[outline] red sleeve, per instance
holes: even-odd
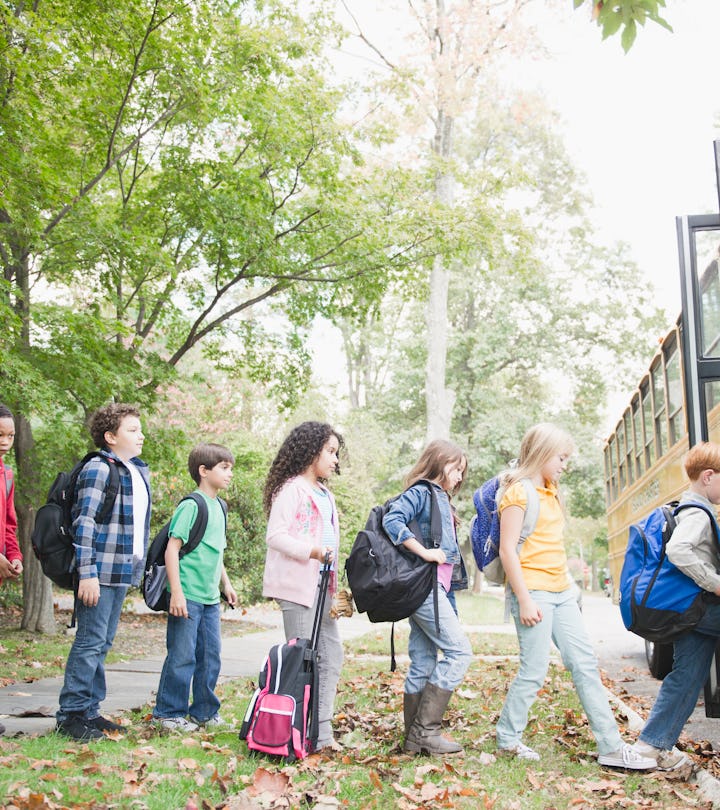
[[[9,493],[7,493],[4,480],[2,481],[3,489],[2,496],[6,496],[5,503],[4,552],[7,559],[11,562],[15,560],[23,560],[17,538],[17,518],[14,503],[15,484],[13,477]],[[12,472],[6,469],[4,474],[12,476]]]

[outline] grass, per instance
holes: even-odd
[[[0,739],[0,802],[7,808],[115,807],[160,810],[224,807],[342,807],[350,810],[439,807],[508,810],[552,810],[637,806],[664,810],[698,802],[692,785],[666,782],[662,777],[599,769],[593,757],[594,743],[566,672],[553,666],[533,708],[525,740],[542,755],[537,764],[495,757],[494,725],[516,666],[514,635],[473,633],[476,655],[465,680],[452,699],[447,717],[452,735],[466,747],[463,755],[442,759],[405,756],[401,750],[402,697],[405,662],[395,674],[388,671],[387,632],[373,632],[346,647],[346,659],[336,705],[335,729],[345,751],[331,758],[318,755],[290,765],[250,755],[236,733],[254,685],[250,678],[227,683],[221,690],[222,714],[234,724],[228,730],[200,731],[186,737],[159,731],[149,722],[150,706],[127,716],[129,731],[125,737],[84,746],[53,734],[34,738]],[[499,658],[486,658],[482,651],[490,640]]]

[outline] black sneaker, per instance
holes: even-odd
[[[99,716],[85,721],[87,725],[100,731],[117,731],[124,732],[127,730],[124,726],[107,719],[102,716]]]
[[[90,741],[94,740],[105,739],[105,735],[99,730],[88,724],[88,722],[82,715],[71,715],[63,721],[58,723],[56,729],[58,733],[79,741]]]

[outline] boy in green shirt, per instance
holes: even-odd
[[[218,444],[204,443],[193,448],[188,460],[188,469],[208,507],[207,527],[197,548],[182,557],[178,555],[182,546],[187,543],[198,512],[198,505],[193,500],[184,500],[178,505],[171,522],[165,560],[170,597],[166,642],[167,654],[162,670],[153,717],[167,730],[194,731],[199,724],[221,725],[222,721],[218,713],[220,702],[214,691],[220,671],[220,588],[231,607],[237,604],[237,596],[229,581],[223,562],[223,552],[226,546],[226,519],[223,507],[217,496],[230,483],[234,458],[230,450]],[[189,703],[192,683],[192,704]]]

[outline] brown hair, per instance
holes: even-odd
[[[193,480],[198,484],[200,483],[200,475],[199,470],[200,466],[204,466],[209,470],[222,462],[227,462],[234,465],[235,461],[233,453],[227,448],[222,445],[214,443],[201,443],[194,447],[189,455],[188,462],[188,471]]]
[[[423,451],[420,457],[408,474],[405,479],[406,489],[421,479],[431,480],[443,485],[445,467],[450,463],[458,463],[465,459],[467,469],[467,458],[465,452],[456,444],[447,440],[437,439],[430,442]],[[460,487],[464,478],[464,471],[463,478],[454,491]]]
[[[701,442],[690,449],[684,459],[684,467],[688,478],[692,481],[697,481],[704,470],[713,470],[720,473],[720,445],[710,442]]]
[[[89,427],[91,436],[96,447],[101,448],[106,448],[105,438],[104,437],[106,432],[116,434],[123,419],[127,416],[131,416],[140,417],[140,413],[137,407],[133,405],[120,403],[112,403],[98,410],[92,415]]]

